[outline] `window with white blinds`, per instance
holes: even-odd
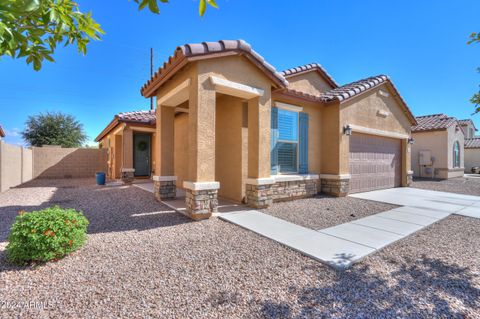
[[[289,173],[298,171],[298,147],[299,125],[299,114],[300,113],[282,109],[278,109],[278,140],[277,144],[278,160],[278,167],[280,172],[287,172]]]

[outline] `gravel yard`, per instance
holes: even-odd
[[[267,239],[216,218],[199,222],[193,222],[154,201],[152,194],[134,187],[104,188],[93,186],[94,180],[42,180],[0,194],[0,317],[72,318],[87,317],[118,318],[122,317],[203,318],[236,318],[345,317],[365,318],[378,317],[480,317],[480,246],[480,220],[457,216],[452,216],[386,248],[344,272],[338,272]],[[90,222],[88,242],[84,248],[60,261],[36,267],[15,267],[6,263],[4,249],[9,228],[19,209],[32,210],[54,204],[83,210]],[[305,200],[311,210],[317,209],[315,201],[326,203],[334,198]],[[356,200],[348,203],[358,214],[360,202]],[[23,302],[44,303],[45,307],[24,306]]]
[[[330,227],[389,210],[399,206],[349,197],[341,197],[341,198],[324,195],[317,195],[317,197],[286,202],[275,203],[267,209],[261,210],[263,212],[288,221],[298,225],[317,230]]]
[[[460,177],[458,178],[454,178],[447,180],[439,180],[423,179],[415,178],[411,186],[411,187],[439,191],[456,193],[469,195],[473,195],[480,196],[480,178],[470,178]]]

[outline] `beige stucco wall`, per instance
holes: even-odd
[[[415,141],[412,150],[412,167],[414,171],[414,176],[432,177],[432,174],[425,174],[425,169],[422,169],[419,165],[419,153],[423,150],[430,150],[431,155],[434,159],[432,167],[433,178],[437,178],[444,179],[463,176],[465,156],[464,147],[464,137],[461,130],[456,130],[455,126],[452,126],[445,130],[413,133],[412,135]],[[453,146],[455,141],[459,140],[460,148],[460,168],[453,168]]]
[[[299,91],[313,95],[319,95],[319,94],[332,89],[331,85],[316,71],[312,71],[294,76],[288,77],[289,89],[293,89]]]
[[[321,118],[321,134],[320,138],[321,152],[320,150],[321,158],[321,174],[340,174],[340,137],[342,133],[340,126],[340,120],[339,105],[336,104],[323,107]]]
[[[105,149],[93,149],[71,148],[49,147],[33,147],[33,178],[65,178],[88,177],[94,177],[96,172],[101,171],[105,172],[107,168],[107,153]]]
[[[189,165],[188,156],[188,125],[189,119],[187,113],[180,113],[175,116],[174,129],[174,174],[177,178],[176,186],[182,189],[184,181],[188,180],[188,169]]]
[[[480,148],[471,148],[469,149],[465,149],[464,152],[464,162],[465,172],[470,173],[471,173],[471,168],[476,166],[480,166]]]
[[[412,137],[414,138],[414,143],[412,146],[412,162],[411,160],[412,169],[414,172],[414,176],[431,177],[426,175],[419,165],[419,155],[420,151],[430,150],[431,155],[434,159],[432,167],[434,168],[448,168],[448,158],[447,154],[448,144],[448,140],[447,136],[448,134],[446,130],[436,131],[412,133]]]
[[[411,128],[411,123],[404,111],[398,98],[394,96],[395,92],[390,88],[389,84],[384,84],[374,89],[366,92],[340,105],[340,174],[349,174],[349,137],[343,134],[342,129],[346,124],[360,126],[364,128],[389,132],[410,136]],[[410,160],[402,160],[403,164],[402,170],[403,180],[404,184],[406,181],[406,175],[410,168]],[[407,144],[401,158],[408,159],[410,148]],[[378,92],[381,90],[388,93],[387,97]]]
[[[31,151],[24,154],[22,154],[24,149],[20,146],[8,144],[0,140],[0,192],[5,191],[12,187],[19,185],[24,181],[31,179],[31,174],[32,166],[28,167],[29,162],[31,166]],[[23,155],[30,156],[30,161],[23,163],[22,159]],[[22,178],[24,172],[30,175]]]
[[[219,95],[217,99],[216,112],[216,133],[215,156],[215,180],[220,182],[219,196],[239,202],[245,197],[245,180],[247,176],[248,162],[248,133],[244,127],[246,123],[246,111],[247,105],[241,99],[225,95]]]

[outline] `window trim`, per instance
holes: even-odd
[[[297,128],[298,132],[297,133],[297,141],[295,142],[287,140],[281,140],[279,137],[276,142],[279,143],[289,143],[297,145],[296,150],[296,170],[291,172],[281,172],[280,164],[278,170],[277,175],[295,175],[299,174],[299,167],[300,163],[299,159],[300,139],[300,114],[303,110],[303,107],[281,102],[274,102],[274,106],[281,110],[297,113],[297,119],[298,123]]]

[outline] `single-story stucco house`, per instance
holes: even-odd
[[[456,118],[448,116],[444,114],[434,114],[432,115],[418,116],[416,118],[418,125],[412,127],[412,135],[414,142],[412,149],[412,168],[416,177],[423,177],[445,179],[463,176],[464,172],[464,132],[459,122]]]
[[[408,185],[411,180],[410,149],[411,127],[416,124],[415,118],[389,78],[383,74],[341,86],[318,64],[309,64],[279,72],[241,39],[181,45],[168,60],[141,89],[141,94],[146,98],[156,97],[156,112],[146,126],[132,120],[132,116],[144,117],[143,113],[120,113],[97,138],[103,147],[111,148],[112,177],[120,177],[128,181],[138,175],[138,167],[147,167],[140,176],[149,170],[153,180],[155,197],[160,200],[174,198],[176,187],[185,189],[186,213],[194,219],[208,218],[217,208],[217,196],[239,202],[244,202],[253,207],[266,207],[273,202],[312,196],[320,192],[340,196],[350,193]],[[135,137],[147,133],[149,138]]]
[[[480,167],[480,137],[476,137],[474,133],[478,131],[475,125],[471,119],[467,119],[461,120],[459,122],[464,132],[465,138],[465,142],[464,146],[465,150],[465,156],[464,160],[465,172],[471,172],[472,167]]]

